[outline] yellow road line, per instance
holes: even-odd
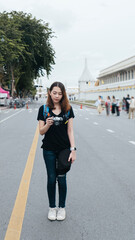
[[[21,181],[16,199],[14,206],[9,223],[5,237],[5,239],[3,240],[19,240],[20,238],[23,221],[24,217],[27,200],[30,182],[35,156],[38,140],[39,134],[38,125],[37,127],[33,141],[29,154],[25,168]]]

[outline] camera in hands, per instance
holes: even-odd
[[[61,117],[53,117],[54,125],[57,126],[61,125],[63,122],[63,118]]]

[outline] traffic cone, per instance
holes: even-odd
[[[14,104],[14,109],[16,109],[16,104]]]
[[[28,109],[28,102],[26,105],[26,109]]]
[[[80,106],[80,109],[82,109],[82,103]]]

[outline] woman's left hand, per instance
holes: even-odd
[[[71,153],[70,153],[68,161],[71,161],[72,164],[76,159],[76,151],[71,151]]]

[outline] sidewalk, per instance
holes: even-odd
[[[86,106],[87,107],[96,109],[97,107],[96,108],[95,103],[91,103],[93,102],[89,103],[84,101],[79,101],[75,100],[77,101],[70,101],[70,103],[78,105]]]
[[[0,111],[3,110],[7,109],[9,107],[7,106],[0,106]]]

